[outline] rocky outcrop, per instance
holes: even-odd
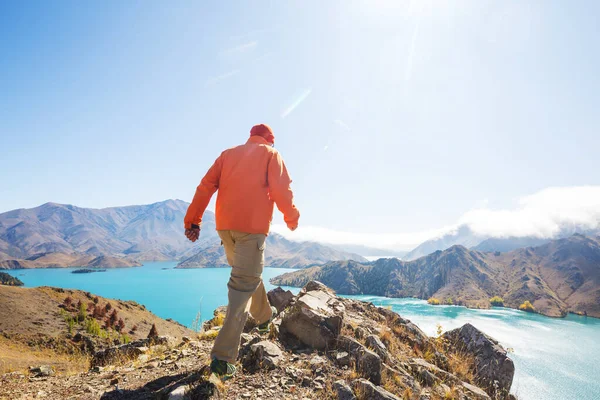
[[[390,400],[402,399],[421,400],[457,399],[466,400],[491,400],[491,396],[479,387],[480,377],[504,383],[497,374],[479,374],[476,379],[464,370],[477,370],[478,354],[487,361],[497,359],[488,357],[491,351],[484,349],[492,340],[471,327],[464,328],[462,333],[449,333],[446,339],[430,339],[409,321],[390,311],[357,300],[338,298],[329,288],[318,282],[311,282],[274,317],[271,333],[262,336],[254,327],[242,335],[236,378],[224,384],[216,380],[207,365],[214,338],[204,332],[196,337],[188,335],[177,341],[159,337],[142,340],[96,352],[93,358],[91,371],[68,377],[50,376],[29,377],[22,375],[0,376],[0,386],[9,398],[32,398],[37,397],[115,400],[128,399],[259,399],[263,400],[317,398],[335,398],[345,400],[369,399]],[[464,349],[471,349],[468,357],[461,358],[461,353],[452,354],[450,340],[464,340]],[[222,321],[221,308],[209,325],[216,331]],[[80,337],[78,342],[85,343],[85,337]],[[454,367],[461,362],[468,364]]]
[[[485,389],[488,394],[494,398],[502,399],[506,398],[509,394],[512,383],[515,370],[513,362],[508,356],[506,350],[494,339],[480,331],[472,325],[468,323],[461,327],[445,333],[442,337],[450,343],[450,347],[455,351],[468,353],[475,358],[475,369],[476,381],[478,385]]]
[[[320,283],[310,282],[300,293],[289,310],[283,313],[279,330],[281,339],[289,343],[291,339],[308,348],[319,350],[326,350],[334,347],[335,342],[341,331],[345,309],[343,304],[330,289]]]

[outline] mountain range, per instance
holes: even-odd
[[[152,204],[94,209],[54,203],[48,203],[32,209],[19,209],[0,214],[0,269],[36,268],[45,267],[114,267],[139,266],[142,261],[182,260],[182,268],[223,266],[225,261],[216,230],[214,213],[206,211],[203,217],[201,239],[195,243],[189,242],[183,234],[183,219],[189,203],[179,200],[169,200]],[[366,261],[363,257],[315,243],[307,242],[301,243],[291,242],[276,234],[270,234],[268,240],[267,265],[290,268],[298,268],[324,264],[329,261],[354,259],[360,261]]]
[[[568,238],[553,240],[540,246],[523,248],[507,252],[483,252],[456,245],[442,251],[437,251],[413,261],[403,261],[396,259],[382,259],[369,263],[350,261],[331,262],[326,265],[288,273],[272,279],[273,284],[292,286],[301,286],[312,280],[319,280],[342,294],[368,294],[392,297],[414,297],[423,299],[436,298],[444,302],[479,308],[490,308],[490,297],[501,296],[505,306],[516,308],[526,301],[530,301],[539,313],[556,317],[572,312],[600,317],[600,237],[592,237],[576,234]]]
[[[525,247],[544,245],[554,239],[565,238],[577,233],[592,236],[600,235],[600,229],[588,229],[577,227],[564,227],[552,238],[543,238],[531,236],[527,236],[517,237],[513,236],[507,237],[496,237],[475,233],[468,225],[461,225],[454,230],[439,237],[428,240],[422,243],[402,257],[403,260],[411,261],[430,254],[439,250],[444,250],[456,245],[460,245],[475,250],[493,252],[507,252]]]

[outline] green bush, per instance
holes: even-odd
[[[495,296],[490,299],[490,302],[492,306],[503,307],[504,305],[503,299],[502,298],[498,296]]]
[[[85,328],[86,332],[92,335],[99,336],[101,335],[101,329],[100,325],[97,320],[96,320],[92,318],[87,318],[85,322]]]
[[[77,321],[81,323],[82,323],[85,321],[87,314],[87,309],[85,305],[80,302],[79,305],[79,310],[77,316]]]
[[[446,305],[453,305],[454,303],[452,298],[450,297],[448,297],[445,302]]]

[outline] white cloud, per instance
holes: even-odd
[[[493,210],[486,208],[472,210],[463,215],[458,224],[467,224],[475,233],[497,237],[520,236],[534,236],[544,238],[550,238],[559,233],[561,229],[577,227],[584,229],[595,229],[599,227],[600,215],[600,186],[582,186],[578,187],[556,187],[548,188],[534,194],[520,198],[516,209],[509,209]]]
[[[520,198],[515,209],[489,209],[486,202],[483,207],[466,212],[453,226],[415,232],[405,232],[384,234],[378,233],[344,232],[316,226],[301,226],[294,232],[290,232],[284,225],[273,225],[272,230],[283,235],[292,240],[303,241],[315,241],[334,244],[358,244],[383,249],[410,250],[426,240],[436,238],[456,230],[460,225],[467,225],[474,233],[484,236],[500,237],[517,236],[532,236],[546,238],[554,237],[563,229],[577,228],[582,229],[600,229],[600,186],[581,186],[577,187],[554,187]]]

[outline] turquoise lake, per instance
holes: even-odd
[[[544,400],[553,399],[600,400],[600,319],[570,315],[564,319],[554,319],[509,309],[473,310],[455,306],[430,306],[424,300],[408,299],[394,299],[372,296],[346,296],[372,302],[381,306],[391,306],[394,311],[411,320],[429,335],[434,335],[439,323],[444,330],[456,328],[468,322],[495,338],[506,348],[512,349],[511,357],[515,361],[516,373],[512,391],[522,400]],[[48,286],[85,290],[105,297],[137,301],[162,318],[171,318],[189,327],[199,311],[204,319],[209,319],[217,306],[227,304],[226,284],[231,269],[212,269],[174,270],[175,262],[146,263],[141,268],[111,269],[101,273],[83,274],[71,274],[72,269],[47,269],[6,271],[22,280],[27,287]],[[289,270],[267,268],[263,275],[267,290],[274,288],[267,280]],[[299,289],[291,288],[295,293]]]

